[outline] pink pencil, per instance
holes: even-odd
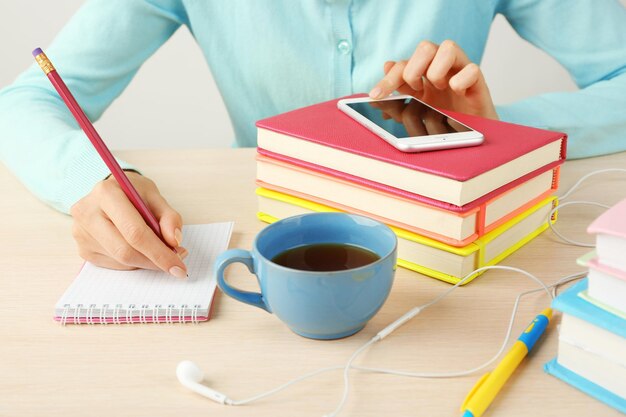
[[[163,238],[158,221],[150,211],[101,138],[90,121],[81,108],[56,70],[41,48],[37,48],[32,53],[37,62],[69,109],[84,132],[87,136],[110,171],[121,187],[128,198],[140,214],[146,223],[163,242],[165,244],[176,252]]]

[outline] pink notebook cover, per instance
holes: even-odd
[[[261,120],[256,123],[257,128],[265,129],[389,163],[459,181],[466,181],[495,168],[554,141],[561,141],[561,152],[560,159],[566,159],[566,134],[550,131],[472,116],[448,111],[444,112],[482,133],[486,139],[481,146],[420,153],[404,153],[383,142],[380,138],[353,120],[337,108],[338,98]],[[351,97],[361,97],[365,95],[356,95]]]
[[[601,215],[588,227],[587,232],[593,234],[606,234],[626,239],[626,198],[609,209]]]

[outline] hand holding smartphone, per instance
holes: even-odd
[[[405,95],[397,95],[378,100],[374,100],[368,97],[338,100],[338,108],[400,151],[407,152],[419,152],[480,145],[484,140],[483,135],[469,127],[411,96]]]

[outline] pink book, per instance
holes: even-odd
[[[626,272],[626,241],[626,199],[624,199],[598,217],[587,229],[588,233],[596,234],[596,250],[598,257],[597,262],[608,267],[621,271]]]
[[[297,165],[389,192],[406,192],[421,196],[423,202],[446,209],[461,211],[470,209],[499,193],[562,163],[566,155],[566,134],[445,111],[446,113],[482,133],[486,138],[481,146],[420,153],[405,153],[396,149],[356,122],[337,108],[337,100],[332,100],[257,121],[259,153]]]
[[[587,232],[593,234],[604,234],[616,237],[617,238],[626,240],[626,198],[609,209],[601,215],[593,222],[588,227]]]
[[[259,154],[257,158],[257,184],[261,187],[297,197],[335,208],[342,211],[364,215],[375,218],[384,223],[422,235],[456,247],[465,246],[551,195],[557,189],[559,177],[559,167],[546,171],[532,179],[505,191],[479,205],[461,210],[446,210],[430,204],[425,204],[420,196],[405,192],[399,193],[392,193],[357,182],[352,182],[336,177],[331,176],[317,170],[312,170]]]

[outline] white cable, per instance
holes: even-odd
[[[365,367],[353,366],[351,368],[370,372],[417,378],[449,378],[461,376],[465,376],[478,371],[484,368],[492,363],[501,355],[509,341],[521,298],[527,295],[541,291],[545,291],[545,287],[540,287],[520,293],[516,298],[509,323],[504,340],[498,352],[488,361],[478,367],[463,371],[456,372],[422,373],[402,371],[388,369]],[[585,277],[588,273],[584,271],[561,278],[553,284],[546,288],[553,288],[553,293],[551,293],[551,299],[556,296],[554,293],[557,287],[564,285],[572,281]]]
[[[310,372],[300,377],[296,378],[273,389],[249,398],[242,400],[228,400],[226,404],[235,406],[247,404],[267,397],[279,392],[285,389],[294,384],[322,373],[343,368],[343,365],[331,366],[333,367],[322,368],[315,371]]]
[[[569,197],[572,192],[579,187],[581,183],[590,177],[599,174],[609,172],[622,172],[626,173],[626,169],[616,168],[608,168],[610,169],[605,169],[593,171],[587,174],[582,177],[571,187],[561,196],[559,198],[560,201],[562,201]]]
[[[334,417],[340,412],[347,400],[349,392],[349,369],[417,378],[449,378],[472,374],[492,364],[503,352],[509,342],[521,298],[532,293],[544,291],[553,299],[556,295],[556,291],[558,287],[585,276],[586,272],[575,273],[561,278],[551,285],[547,286],[536,276],[518,268],[498,265],[481,267],[470,273],[457,283],[430,301],[420,306],[415,307],[386,327],[360,347],[352,354],[346,364],[319,369],[308,373],[261,394],[242,400],[227,400],[228,405],[244,405],[278,393],[292,385],[322,373],[334,370],[343,369],[344,383],[344,390],[342,398],[334,411],[327,415],[327,417]],[[537,282],[541,286],[521,293],[516,297],[504,340],[498,351],[491,359],[480,365],[464,371],[431,373],[427,372],[411,372],[388,369],[366,367],[353,365],[353,363],[361,353],[373,344],[381,340],[413,318],[423,310],[437,303],[476,274],[488,269],[496,269],[507,270],[520,273]],[[626,169],[613,168],[594,171],[582,177],[559,198],[560,202],[564,200],[579,187],[581,183],[590,177],[601,173],[612,172],[626,172]],[[572,201],[561,204],[550,211],[549,218],[558,210],[569,205],[584,204],[608,208],[606,205],[589,201]],[[568,243],[581,246],[594,247],[587,243],[570,240],[562,235],[549,223],[551,229],[559,238]],[[554,292],[549,292],[551,287]]]
[[[598,174],[610,172],[621,172],[626,173],[626,169],[616,168],[610,168],[593,171],[583,176],[561,196],[559,197],[559,201],[561,202],[568,198],[584,181],[593,176]],[[555,212],[569,205],[574,205],[579,204],[596,206],[608,209],[610,206],[595,202],[582,200],[578,201],[573,201],[560,204],[551,210],[548,218],[552,218]],[[552,222],[548,222],[548,224],[553,233],[564,242],[577,246],[594,248],[596,244],[582,242],[573,240],[566,237],[556,230]]]
[[[357,358],[359,354],[368,348],[367,347],[382,339],[377,335],[364,344],[353,353],[348,361],[344,367],[344,373],[343,371],[344,381],[344,391],[341,399],[338,405],[333,412],[324,416],[325,417],[333,417],[337,415],[341,410],[344,406],[347,400],[349,392],[349,371],[353,361]]]
[[[448,295],[454,290],[478,273],[486,270],[495,269],[506,270],[520,273],[537,282],[550,298],[552,298],[552,294],[549,289],[539,278],[528,272],[518,268],[508,266],[494,265],[479,268],[471,272],[453,286],[436,297],[432,300],[418,307],[411,310],[415,312],[410,316],[405,315],[388,326],[394,330],[414,317],[420,312],[425,309],[436,304]],[[459,372],[436,373],[430,374],[424,373],[419,376],[426,378],[442,378],[463,376],[471,374],[484,368],[494,362],[504,350],[509,340],[518,306],[520,297],[519,295],[516,300],[505,339],[499,351],[491,359],[477,367],[467,370]],[[349,371],[353,361],[369,346],[383,338],[379,335],[385,331],[384,329],[354,352],[345,366],[344,371],[344,390],[342,398],[340,402],[333,412],[324,417],[335,417],[341,410],[347,400],[349,392]]]
[[[558,205],[551,210],[547,218],[551,218],[557,210],[559,210],[569,205],[591,205],[601,207],[606,209],[610,208],[610,206],[596,202],[580,200],[581,201],[572,201],[561,204]],[[582,242],[567,238],[563,235],[554,227],[553,222],[549,221],[548,220],[548,224],[553,233],[559,238],[565,242],[577,246],[594,248],[595,244],[593,243],[588,243]]]
[[[228,405],[244,405],[273,395],[299,382],[329,371],[344,369],[344,393],[340,404],[329,416],[335,416],[343,407],[348,398],[349,387],[348,370],[353,369],[367,372],[382,373],[400,376],[419,378],[446,378],[475,372],[489,365],[499,357],[508,343],[517,312],[520,300],[526,295],[540,291],[545,291],[552,297],[554,296],[548,289],[557,287],[582,276],[586,273],[573,274],[560,279],[552,285],[547,286],[532,274],[514,267],[502,266],[491,266],[481,268],[469,274],[460,281],[427,303],[412,309],[406,314],[388,326],[371,339],[356,350],[351,356],[346,365],[339,365],[315,370],[283,384],[271,390],[243,400],[228,400]],[[351,365],[358,356],[372,344],[383,339],[380,335],[386,329],[397,323],[411,313],[413,317],[425,308],[434,305],[476,273],[487,269],[493,269],[512,270],[523,274],[538,282],[540,287],[518,294],[514,305],[504,341],[497,354],[483,365],[466,371],[442,373],[418,373]],[[409,320],[404,320],[402,324]]]

